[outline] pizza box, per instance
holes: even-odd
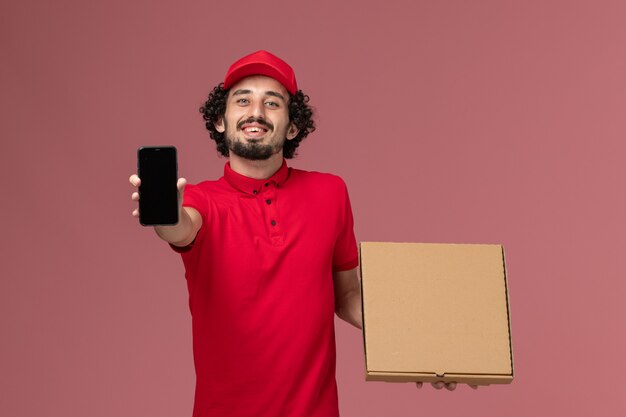
[[[461,244],[362,242],[359,247],[362,290],[363,335],[365,352],[366,380],[397,382],[409,381],[432,382],[439,381],[465,383],[474,385],[507,384],[513,381],[513,364],[507,282],[503,246],[491,244]]]

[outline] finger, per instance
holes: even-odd
[[[138,209],[134,209],[132,213],[133,217],[138,217],[139,215],[139,211]]]
[[[423,385],[423,382],[416,382],[416,387],[419,389],[421,389]]]
[[[129,177],[129,181],[132,185],[137,187],[139,186],[141,182],[139,177],[135,174],[134,174]]]
[[[431,384],[433,387],[434,388],[438,390],[442,389],[444,386],[445,385],[443,381],[440,381],[432,383]]]
[[[186,179],[181,177],[181,178],[178,179],[177,183],[177,187],[179,192],[183,192],[184,189],[187,182],[187,180]]]
[[[450,391],[451,391],[455,390],[457,386],[456,382],[453,382],[445,384],[446,389]]]
[[[131,195],[131,200],[136,201],[140,200],[139,199],[139,193],[137,192],[133,192]]]

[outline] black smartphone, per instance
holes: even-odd
[[[178,223],[178,215],[177,168],[177,161],[176,148],[172,146],[147,146],[138,148],[138,175],[141,181],[139,188],[139,214],[140,224],[145,226],[164,225],[173,225]]]

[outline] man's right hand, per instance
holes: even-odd
[[[177,182],[178,195],[179,213],[181,213],[183,197],[184,189],[187,182],[185,178],[179,178]],[[130,184],[137,188],[141,185],[141,181],[137,174],[132,174],[129,179]],[[139,201],[139,195],[138,191],[136,191],[131,194],[131,200],[135,201]],[[137,218],[139,217],[139,209],[137,208],[133,210],[132,215]]]
[[[176,246],[186,246],[194,240],[202,224],[202,219],[198,211],[190,207],[182,207],[184,191],[187,182],[185,178],[179,178],[177,182],[179,211],[179,223],[171,226],[154,226],[156,233],[164,240]],[[137,189],[141,183],[139,176],[134,174],[129,177],[129,183]],[[131,200],[138,201],[140,197],[137,190],[131,194]],[[131,214],[138,219],[139,216],[139,209],[135,208]]]

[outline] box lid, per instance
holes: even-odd
[[[367,374],[392,375],[472,375],[484,378],[513,375],[507,291],[503,249],[501,245],[402,243],[362,242],[360,246],[364,334]],[[422,380],[417,377],[410,380]]]

